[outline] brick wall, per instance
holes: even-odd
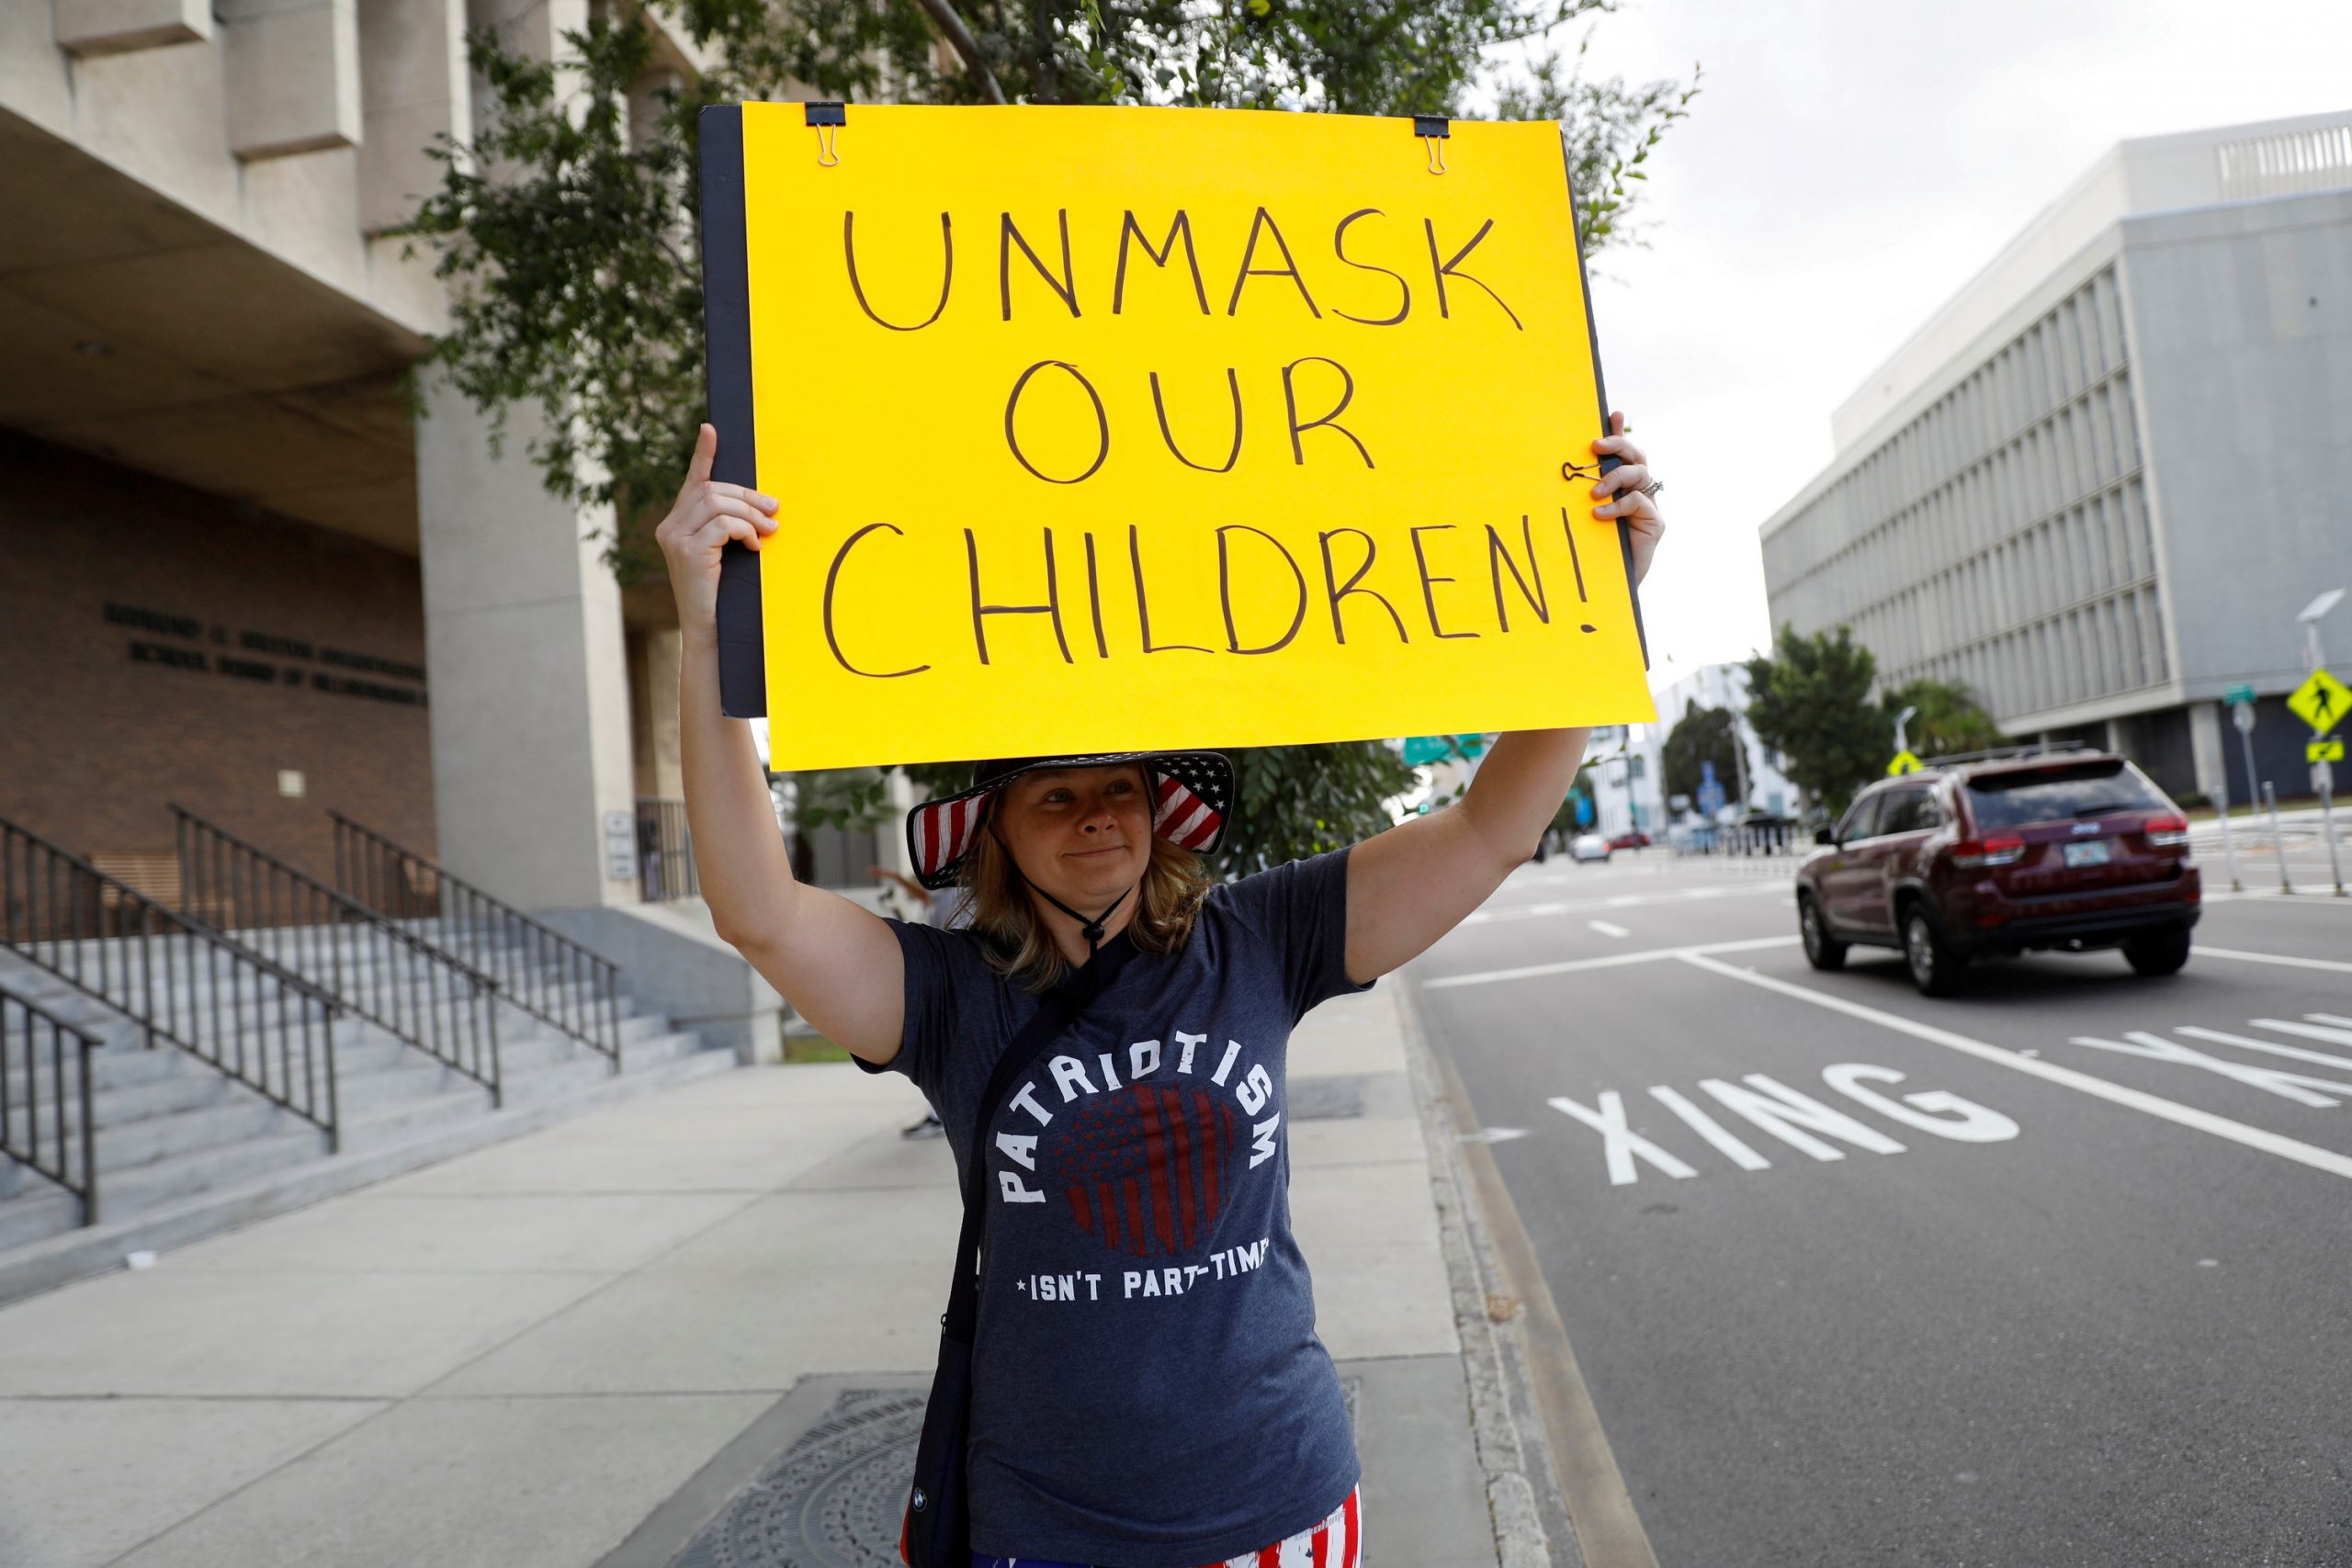
[[[435,850],[421,590],[416,558],[0,431],[0,813],[81,854],[169,854],[175,801],[323,878],[333,876],[331,806],[429,856]],[[303,774],[304,798],[280,795],[281,769]]]

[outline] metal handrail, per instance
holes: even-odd
[[[34,1003],[0,988],[0,1152],[73,1192],[81,1201],[84,1225],[96,1224],[99,1215],[91,1057],[101,1043],[94,1037]],[[46,1108],[41,1078],[42,1038],[45,1032],[50,1066]],[[70,1087],[64,1053],[69,1043],[76,1047],[77,1073]],[[69,1108],[69,1088],[78,1089],[78,1114]],[[18,1055],[23,1057],[21,1094],[17,1089]]]
[[[335,884],[345,895],[392,919],[407,921],[429,942],[496,978],[503,999],[609,1058],[613,1073],[621,1071],[617,964],[337,811],[329,811],[335,827]]]
[[[200,911],[244,945],[321,986],[349,1010],[489,1090],[493,1107],[503,1103],[496,1021],[497,982],[490,976],[413,935],[353,898],[191,811],[174,804],[183,912]],[[354,964],[345,968],[345,935],[360,944]]]
[[[341,1146],[333,1027],[343,1008],[334,998],[286,967],[250,951],[195,916],[175,912],[30,830],[0,817],[0,945],[123,1013],[144,1030],[148,1047],[167,1042],[326,1132],[333,1150]]]

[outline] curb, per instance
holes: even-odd
[[[1544,1522],[1545,1516],[1566,1518],[1520,1351],[1497,1330],[1497,1314],[1517,1315],[1489,1283],[1497,1277],[1483,1224],[1465,1195],[1453,1120],[1446,1108],[1442,1082],[1419,1015],[1418,985],[1400,984],[1398,1010],[1410,1082],[1429,1157],[1429,1174],[1451,1289],[1479,1466],[1485,1476],[1498,1568],[1585,1568],[1571,1529],[1555,1549]],[[1539,1501],[1538,1485],[1544,1489],[1548,1509]]]

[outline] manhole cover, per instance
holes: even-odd
[[[926,1395],[922,1391],[853,1389],[839,1393],[824,1415],[735,1495],[672,1562],[672,1568],[894,1568],[906,1493],[920,1435]],[[1344,1378],[1342,1385],[1351,1426],[1358,1420],[1361,1379]]]
[[[853,1390],[841,1393],[820,1421],[800,1436],[732,1499],[674,1561],[674,1568],[890,1568],[895,1565],[906,1486],[912,1471],[926,1399],[922,1392]]]

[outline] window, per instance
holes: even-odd
[[[1992,773],[1972,781],[1968,788],[1973,813],[1982,830],[2095,817],[2122,811],[2170,809],[2170,802],[2135,768],[2121,761],[2103,760]]]
[[[1628,757],[1628,782],[1641,781],[1645,776],[1645,758],[1638,754]]]
[[[1839,844],[1872,836],[1875,831],[1874,824],[1885,795],[1882,794],[1866,795],[1854,803],[1841,821],[1835,836]]]
[[[1931,789],[1912,789],[1900,792],[1892,792],[1883,797],[1886,802],[1880,818],[1876,832],[1882,835],[1930,830],[1940,824],[1941,817]]]

